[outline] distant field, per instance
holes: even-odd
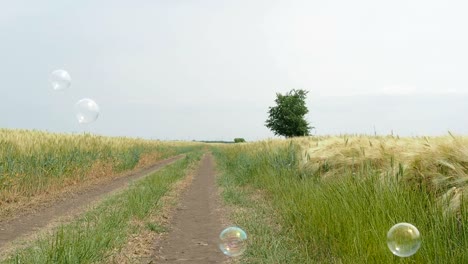
[[[241,262],[248,263],[468,263],[468,142],[468,138],[450,135],[442,137],[423,137],[415,138],[352,136],[303,138],[288,140],[275,140],[243,144],[217,146],[213,148],[223,174],[218,183],[224,188],[223,194],[225,201],[232,206],[235,222],[249,232],[250,244]],[[391,226],[400,222],[410,222],[418,228],[422,236],[422,246],[415,255],[402,259],[393,255],[386,246],[386,235]]]
[[[48,195],[59,191],[67,187],[77,187],[91,180],[113,177],[121,173],[150,165],[159,160],[200,147],[200,143],[182,142],[164,142],[139,139],[103,137],[87,134],[75,135],[51,133],[36,131],[0,129],[0,215],[5,214],[19,203],[24,203],[39,195]]]

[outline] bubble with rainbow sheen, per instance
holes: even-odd
[[[88,98],[84,98],[80,100],[75,104],[75,109],[76,117],[79,123],[81,124],[85,124],[93,122],[98,118],[100,111],[100,109],[98,105],[94,100]]]
[[[388,247],[393,254],[400,257],[408,257],[414,255],[419,249],[421,245],[421,238],[419,230],[412,224],[402,222],[404,223],[399,223],[390,228],[387,234],[387,243]]]
[[[235,226],[232,226],[225,229],[220,233],[219,238],[220,239],[219,246],[220,250],[226,255],[232,257],[236,257],[242,255],[246,249],[246,245],[247,235],[245,231],[240,228]]]
[[[52,72],[49,78],[50,83],[53,89],[54,90],[58,91],[59,90],[64,90],[70,87],[71,85],[71,79],[70,75],[67,71],[60,69],[59,69]]]

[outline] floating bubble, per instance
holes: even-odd
[[[220,249],[225,255],[233,257],[240,256],[246,249],[246,243],[247,235],[244,230],[238,227],[228,227],[221,232],[219,236],[220,240],[219,247]]]
[[[399,223],[390,228],[387,234],[387,244],[391,252],[395,255],[401,257],[407,257],[411,256],[417,252],[420,247],[421,243],[420,232],[416,227],[411,224],[407,223]]]
[[[98,104],[94,101],[91,99],[86,98],[79,100],[75,105],[76,118],[77,118],[79,123],[82,124],[89,123],[93,122],[98,118],[100,110]]]
[[[71,83],[71,78],[68,72],[64,70],[59,69],[52,72],[50,76],[50,82],[54,90],[62,90],[67,88],[70,87]]]

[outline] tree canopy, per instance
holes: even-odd
[[[300,89],[299,90],[293,89],[284,95],[277,93],[277,97],[275,100],[277,106],[269,107],[269,116],[265,124],[274,134],[287,137],[306,136],[310,134],[310,130],[311,128],[304,117],[308,112],[305,101],[308,91]]]

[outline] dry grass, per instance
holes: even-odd
[[[368,166],[380,172],[382,181],[402,180],[412,184],[416,188],[424,186],[425,190],[434,194],[442,200],[449,203],[449,209],[458,210],[461,197],[468,194],[468,137],[450,135],[440,137],[411,137],[402,138],[390,136],[384,137],[356,136],[327,137],[323,138],[301,138],[296,140],[303,147],[300,165],[310,173],[318,175],[322,178],[340,177],[351,170],[356,173]]]
[[[0,215],[6,215],[20,204],[28,203],[40,196],[56,194],[64,189],[83,186],[92,181],[107,178],[111,178],[134,169],[148,166],[159,160],[185,151],[196,144],[189,142],[163,142],[155,140],[148,140],[117,137],[105,137],[86,134],[77,135],[49,133],[38,131],[0,129]]]

